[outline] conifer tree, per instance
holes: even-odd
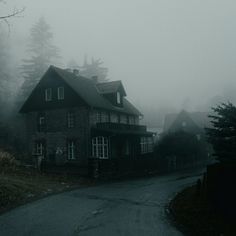
[[[32,27],[30,33],[30,42],[28,48],[29,58],[24,60],[24,64],[22,66],[22,73],[24,78],[24,82],[22,86],[21,93],[23,101],[30,93],[39,80],[46,71],[50,65],[50,64],[54,64],[53,60],[57,59],[59,56],[58,52],[58,48],[53,45],[52,41],[53,39],[53,35],[49,26],[42,16]]]
[[[214,112],[214,115],[212,115],[208,116],[213,120],[211,122],[213,126],[212,128],[207,128],[206,130],[208,137],[209,142],[212,144],[214,151],[216,157],[218,161],[223,162],[236,162],[236,107],[231,103],[226,103],[228,104],[222,103],[224,104],[219,105],[216,107],[212,108]]]
[[[102,67],[103,61],[102,63],[101,59],[96,59],[92,58],[91,61],[91,63],[88,62],[86,57],[85,56],[83,66],[80,67],[80,71],[83,76],[88,78],[92,78],[93,76],[97,76],[99,82],[104,82],[108,80],[107,78],[108,70],[106,67]]]

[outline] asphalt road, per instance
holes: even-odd
[[[79,235],[84,236],[128,236],[132,235],[139,236],[175,236],[182,235],[170,222],[166,214],[166,206],[172,197],[180,190],[196,181],[201,170],[197,172],[184,172],[170,175],[118,182],[80,189],[48,197],[17,208],[0,216],[0,236],[53,236],[70,235],[75,236]]]

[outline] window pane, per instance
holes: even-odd
[[[67,146],[68,150],[68,159],[75,159],[75,142],[73,140],[69,140],[71,141],[68,141],[68,148]]]
[[[92,140],[92,153],[93,157],[100,158],[108,158],[108,139],[105,137],[100,136],[98,137],[94,137]]]
[[[127,116],[125,115],[120,115],[120,123],[127,124]]]
[[[121,102],[121,96],[119,92],[117,92],[117,104],[120,104]]]
[[[52,89],[51,88],[47,88],[45,91],[45,101],[51,101],[52,99]]]
[[[58,100],[63,100],[64,98],[64,87],[58,87]]]
[[[67,122],[68,128],[73,128],[75,125],[75,116],[74,112],[68,112],[67,117]]]
[[[109,122],[109,117],[107,112],[102,112],[101,115],[101,122]]]
[[[111,113],[111,122],[114,123],[118,123],[118,115],[114,113]]]

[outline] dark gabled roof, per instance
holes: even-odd
[[[165,116],[164,123],[163,131],[166,132],[167,132],[177,117],[178,114],[170,113],[172,114],[168,114]]]
[[[127,99],[123,98],[123,107],[119,107],[115,106],[101,94],[97,88],[96,83],[92,80],[81,76],[60,68],[53,66],[49,66],[51,67],[47,70],[51,70],[55,71],[58,76],[82,98],[87,105],[93,108],[99,108],[114,111],[122,112],[127,114],[138,115],[142,115]],[[123,86],[120,80],[119,83],[123,88]],[[109,82],[112,83],[114,82]]]
[[[99,93],[104,94],[108,94],[115,93],[120,90],[121,92],[122,90],[123,95],[126,96],[126,93],[121,81],[113,81],[109,82],[105,82],[96,84],[96,86],[98,89]]]
[[[181,112],[177,114],[178,113],[166,114],[164,124],[163,131],[166,132],[171,128],[174,123],[178,118],[179,117],[184,115],[189,117],[199,128],[204,129],[205,127],[209,127],[211,126],[209,117],[207,112],[188,112],[184,110],[181,111]]]

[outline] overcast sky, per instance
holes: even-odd
[[[236,2],[231,0],[151,0],[70,0],[11,0],[11,4],[18,7],[25,6],[24,17],[12,21],[12,38],[16,41],[14,50],[21,56],[25,49],[25,44],[30,28],[42,15],[50,25],[54,34],[54,42],[61,50],[62,62],[66,65],[70,59],[76,60],[81,64],[86,53],[89,57],[101,58],[104,62],[104,66],[109,67],[109,79],[114,80],[122,80],[126,88],[129,98],[139,106],[144,105],[155,107],[167,102],[170,106],[181,107],[184,101],[194,105],[201,104],[208,98],[221,93],[223,88],[235,86],[236,66]]]

